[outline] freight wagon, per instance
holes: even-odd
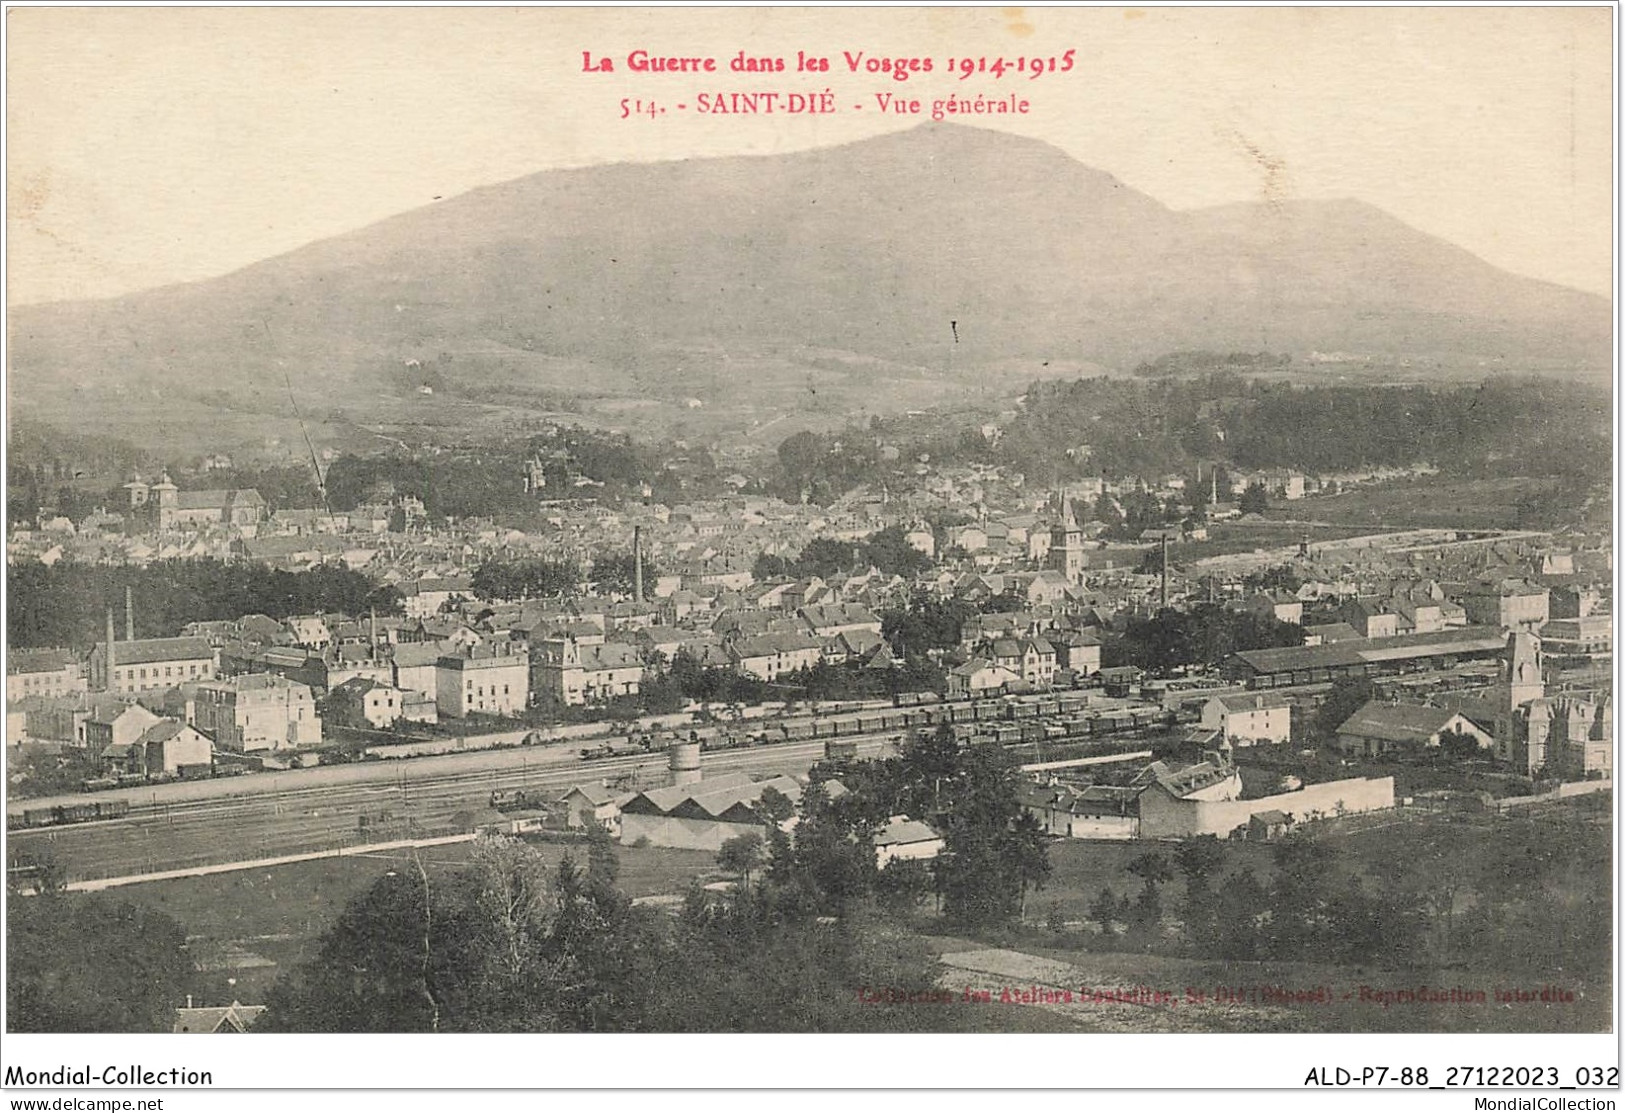
[[[9,813],[7,817],[7,829],[31,829],[121,818],[129,814],[131,805],[128,800],[120,799],[59,805],[48,807],[26,809],[20,813]]]

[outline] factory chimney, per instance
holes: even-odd
[[[135,640],[133,612],[133,586],[127,583],[125,594],[125,634],[127,642]]]
[[[1166,609],[1168,605],[1168,542],[1166,529],[1164,529],[1161,539],[1161,608]]]
[[[106,613],[106,647],[105,654],[103,691],[114,691],[114,685],[114,611],[112,607],[108,607]]]
[[[644,601],[643,580],[643,566],[641,548],[641,526],[634,525],[634,597],[636,602],[640,604]]]
[[[378,652],[378,634],[376,610],[375,604],[369,609],[370,619],[370,624],[369,628],[370,638],[370,653],[372,658],[376,660]]]

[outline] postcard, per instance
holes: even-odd
[[[5,1090],[209,1104],[229,1091],[841,1086],[1548,1091],[1618,1090],[1614,750],[1614,10],[1610,7],[663,8],[16,7],[7,10]]]

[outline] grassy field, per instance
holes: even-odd
[[[975,1007],[1007,1020],[1041,1008],[1091,1032],[1570,1032],[1610,1030],[1610,974],[1569,975],[1549,982],[1502,970],[1406,968],[1381,970],[1302,962],[1231,962],[1148,954],[1091,952],[1047,945],[1038,937],[992,949],[986,942],[948,936],[928,936],[927,942],[938,954],[968,956],[967,968],[950,968],[940,983],[963,998],[966,990],[989,992],[992,1000]],[[1044,1006],[1000,1002],[1003,989],[1022,990],[1034,985],[1074,990],[1146,990],[1166,996],[1155,1003],[1151,994],[1142,994],[1143,1003],[1082,1001]],[[1573,996],[1569,1001],[1526,1000],[1512,1005],[1498,1000],[1495,992],[1519,989],[1536,996],[1550,984]],[[1423,988],[1464,991],[1456,1002],[1403,997]],[[1483,1001],[1467,999],[1481,990]]]
[[[1354,490],[1346,493],[1289,503],[1277,503],[1268,510],[1268,517],[1309,520],[1354,527],[1370,531],[1411,528],[1519,528],[1519,504],[1552,488],[1551,480],[1512,477],[1474,480],[1421,479]]]
[[[187,930],[193,955],[206,968],[205,993],[228,1001],[234,996],[247,1003],[262,1002],[279,969],[305,961],[318,941],[351,899],[361,894],[389,870],[415,870],[417,865],[408,853],[395,851],[382,854],[324,859],[260,869],[139,883],[107,892],[107,899],[142,904],[166,912]],[[708,852],[621,847],[619,887],[631,897],[684,893],[692,879],[715,872],[715,855]],[[466,865],[470,843],[426,848],[420,858],[431,881]],[[581,863],[586,859],[584,846],[543,842],[537,846],[552,866],[568,851]]]
[[[938,936],[943,924],[927,913],[917,925],[937,953],[960,955],[943,982],[993,991],[995,1006],[1002,986],[1145,987],[1178,997],[1180,1005],[1082,1003],[1036,1006],[1092,1031],[1542,1032],[1607,1031],[1611,1026],[1612,968],[1607,958],[1606,923],[1586,923],[1592,942],[1573,942],[1585,935],[1578,920],[1611,906],[1609,797],[1601,794],[1529,813],[1398,817],[1325,836],[1341,854],[1334,867],[1350,886],[1362,883],[1374,890],[1398,881],[1449,904],[1459,924],[1479,904],[1523,903],[1488,946],[1459,940],[1428,965],[1224,961],[1127,950],[1102,951],[1087,909],[1103,887],[1134,898],[1142,885],[1126,868],[1141,853],[1173,847],[1068,840],[1050,844],[1051,880],[1028,900],[1026,926],[975,940]],[[1250,868],[1262,882],[1275,875],[1272,846],[1228,843],[1218,878]],[[1163,907],[1173,912],[1184,900],[1184,881],[1177,877],[1163,888]],[[1404,996],[1422,987],[1459,992],[1457,1001]],[[1272,996],[1272,990],[1303,991],[1301,1000]],[[1200,1003],[1187,1000],[1188,988],[1204,996]],[[1006,1015],[1035,1006],[1005,1006]]]

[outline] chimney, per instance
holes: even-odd
[[[106,641],[105,670],[103,691],[114,691],[114,683],[114,612],[112,607],[108,607],[106,614]]]
[[[125,611],[126,641],[135,641],[133,611],[133,586],[127,583],[125,594]]]
[[[1161,556],[1162,560],[1161,575],[1161,608],[1166,609],[1168,605],[1168,542],[1166,528],[1162,532],[1161,545]]]
[[[640,604],[644,601],[643,584],[643,568],[641,550],[641,525],[634,525],[634,597],[636,602]]]
[[[371,654],[373,658],[377,658],[378,642],[378,635],[377,626],[376,607],[375,605],[370,608],[370,640]]]

